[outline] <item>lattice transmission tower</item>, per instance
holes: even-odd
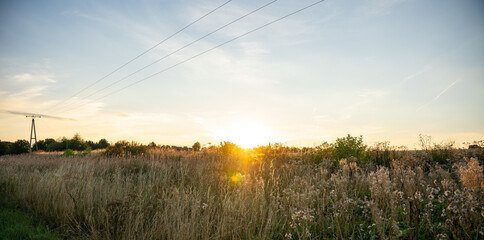
[[[37,138],[35,124],[35,118],[40,118],[43,116],[39,115],[28,115],[25,117],[32,118],[32,122],[31,127],[30,137],[29,152],[32,152],[32,140],[36,141],[34,143],[36,147],[36,150],[38,150]]]

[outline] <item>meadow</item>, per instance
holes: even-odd
[[[34,212],[65,238],[70,239],[484,239],[484,204],[483,149],[454,149],[450,146],[433,145],[418,151],[395,148],[382,144],[369,148],[358,149],[343,141],[347,145],[327,144],[316,148],[294,149],[275,144],[246,150],[224,142],[221,146],[197,151],[180,151],[172,149],[152,148],[136,155],[126,152],[114,155],[101,152],[63,156],[55,153],[8,155],[0,157],[0,193],[26,210]]]

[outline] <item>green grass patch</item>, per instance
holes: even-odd
[[[50,230],[43,222],[36,219],[30,214],[17,208],[16,204],[10,201],[5,197],[0,197],[0,239],[9,240],[18,240],[23,239],[42,240],[61,239],[58,235]]]

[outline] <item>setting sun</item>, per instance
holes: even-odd
[[[24,1],[3,0],[0,6],[0,239],[77,239],[189,239],[206,240],[243,239],[484,239],[484,0],[449,1],[375,0],[327,1],[323,0],[259,1],[206,0],[202,1],[148,0],[138,1],[60,0]]]
[[[215,137],[222,141],[227,141],[232,142],[244,148],[250,148],[255,147],[259,145],[265,145],[270,142],[275,140],[271,134],[268,128],[262,125],[251,122],[236,122],[221,128],[221,130],[218,130]]]

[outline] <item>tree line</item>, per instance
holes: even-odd
[[[71,139],[64,137],[56,140],[52,138],[46,138],[46,139],[37,141],[32,147],[32,151],[44,151],[49,152],[60,151],[64,151],[68,149],[78,151],[87,151],[99,149],[105,149],[110,145],[107,140],[103,138],[96,142],[89,140],[84,140],[79,134],[75,134]],[[0,141],[0,155],[13,154],[20,154],[29,152],[29,142],[26,140],[20,139],[14,142],[4,141]]]

